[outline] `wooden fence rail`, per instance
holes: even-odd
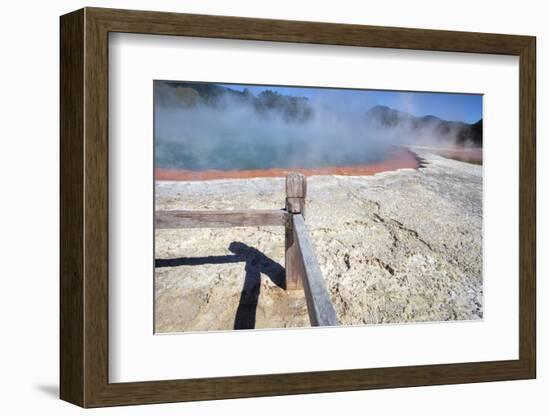
[[[245,226],[260,226],[265,225],[282,226],[286,225],[288,214],[285,210],[167,210],[163,211],[156,211],[155,216],[155,224],[157,229],[192,228],[206,228],[210,227],[215,228]]]
[[[307,304],[310,321],[312,326],[327,326],[338,325],[336,314],[328,293],[322,273],[318,264],[304,218],[305,210],[306,186],[306,179],[303,175],[296,173],[289,173],[286,178],[286,190],[285,209],[281,210],[163,210],[155,212],[155,229],[199,228],[253,226],[285,226],[285,262],[286,290],[297,290],[303,288]]]
[[[310,321],[313,326],[327,326],[338,325],[338,321],[336,315],[329,293],[326,288],[325,281],[315,255],[309,234],[303,216],[295,213],[292,218],[295,241],[300,254],[298,257],[301,262],[300,267],[303,287],[307,304]]]

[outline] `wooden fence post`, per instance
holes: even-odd
[[[302,262],[300,258],[299,249],[294,239],[293,222],[291,218],[293,214],[300,214],[304,217],[305,211],[306,183],[306,177],[299,173],[292,172],[286,175],[286,195],[285,208],[289,214],[285,229],[285,259],[286,289],[289,290],[303,289],[302,280]]]

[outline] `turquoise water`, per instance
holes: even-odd
[[[155,160],[157,168],[190,170],[197,171],[214,169],[219,170],[240,170],[282,168],[313,168],[361,165],[376,163],[386,159],[392,148],[387,141],[371,133],[366,127],[335,116],[319,117],[307,122],[286,122],[278,118],[259,118],[249,111],[219,110],[205,108],[176,111],[165,110],[157,112],[155,122]]]
[[[374,148],[366,145],[363,151],[359,146],[351,148],[339,146],[336,140],[332,146],[299,139],[295,140],[257,140],[251,141],[226,139],[214,142],[210,141],[206,146],[198,140],[196,142],[188,141],[184,144],[178,142],[158,140],[155,146],[155,162],[157,168],[172,169],[181,169],[199,171],[212,169],[221,170],[240,170],[282,168],[313,168],[364,165],[376,163],[383,161],[387,158],[390,149],[386,147],[380,147]]]

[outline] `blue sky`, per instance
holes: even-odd
[[[418,92],[410,92],[375,90],[359,90],[328,88],[315,88],[268,86],[228,84],[219,84],[240,91],[247,87],[255,96],[268,88],[281,94],[307,97],[313,100],[347,106],[351,109],[366,110],[376,105],[383,105],[418,116],[433,115],[449,121],[463,121],[471,124],[482,118],[482,94],[469,94]]]

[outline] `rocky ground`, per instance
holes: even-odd
[[[322,271],[340,322],[347,325],[481,319],[483,315],[482,254],[482,166],[447,159],[422,150],[417,150],[425,165],[419,169],[406,169],[369,176],[316,176],[308,178],[308,190],[306,219]],[[245,227],[241,228],[156,230],[155,309],[156,332],[162,332],[294,327],[310,326],[303,291],[288,292],[281,288],[284,277],[284,229],[280,227]],[[156,209],[272,209],[284,206],[284,178],[262,178],[196,182],[156,182]]]

